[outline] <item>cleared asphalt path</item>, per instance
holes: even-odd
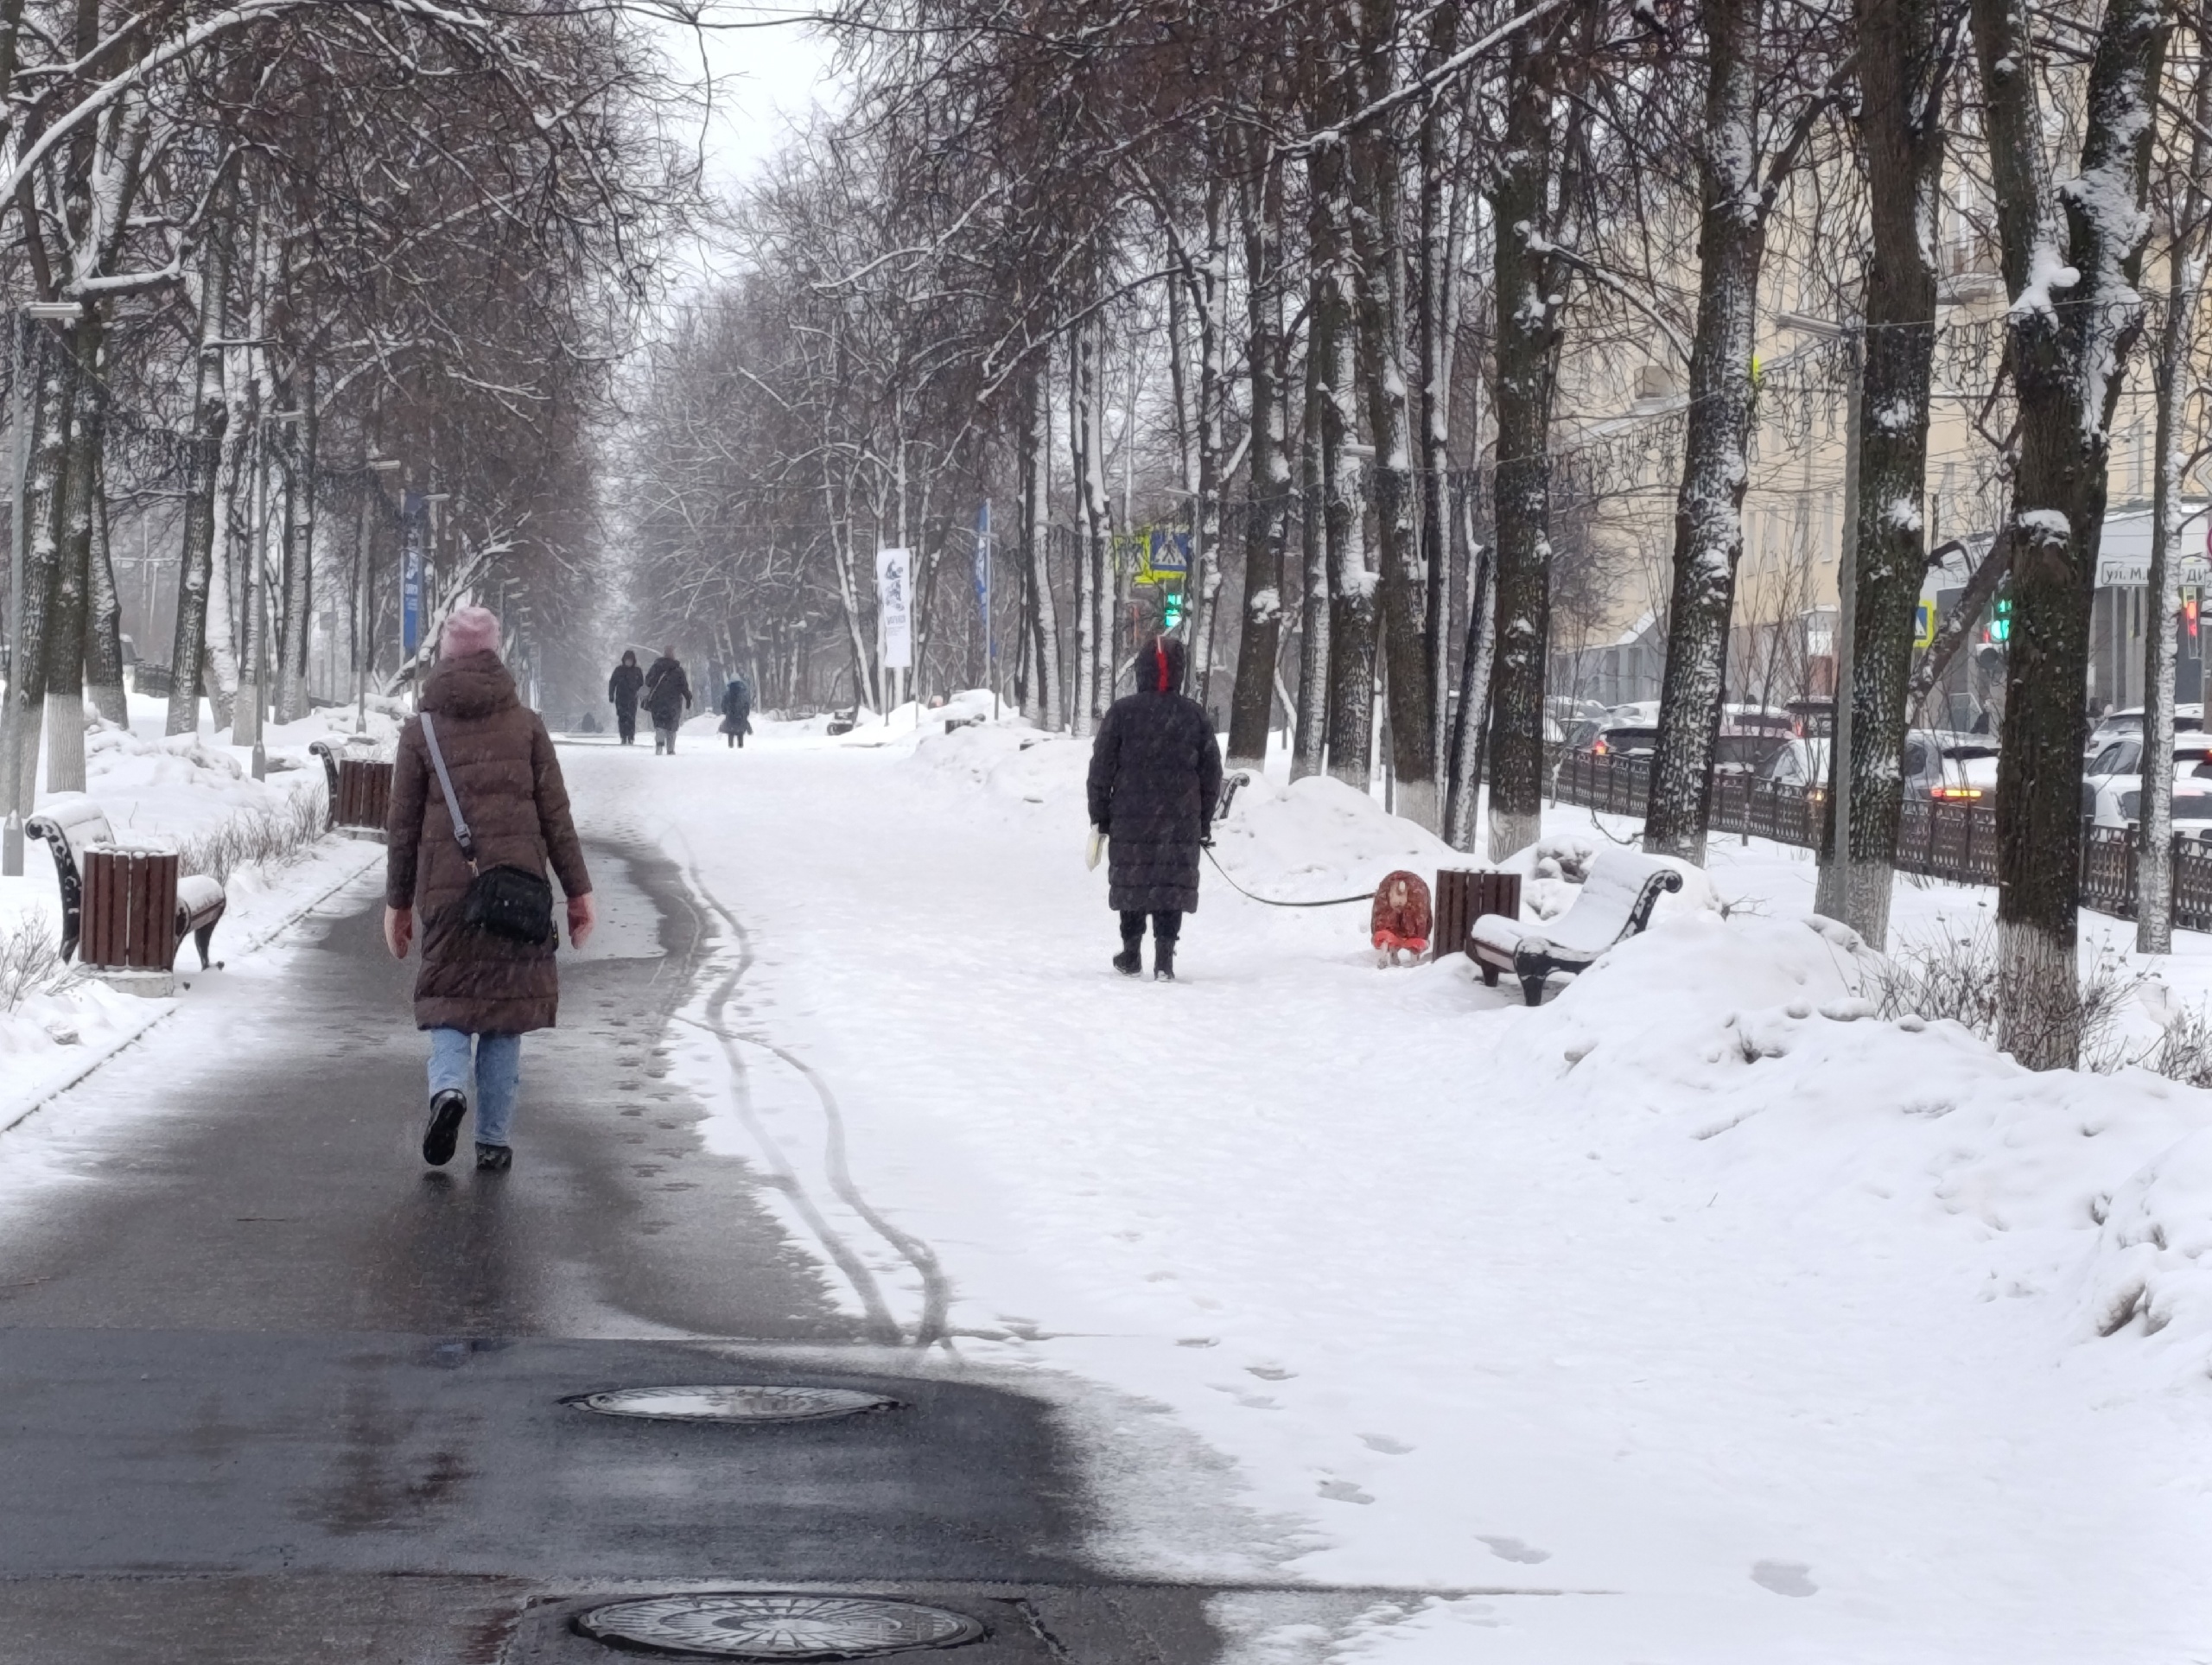
[[[198,1662],[613,1660],[568,1621],[607,1596],[748,1586],[915,1594],[982,1618],[990,1634],[956,1655],[974,1661],[1205,1662],[1218,1651],[1197,1590],[1111,1585],[1082,1562],[1080,1490],[1035,1402],[982,1386],[912,1376],[830,1302],[823,1268],[782,1233],[745,1164],[702,1151],[696,1105],[665,1080],[658,1049],[702,925],[671,867],[647,851],[592,848],[602,900],[627,918],[616,945],[564,963],[562,1028],[528,1042],[513,1173],[478,1178],[461,1159],[443,1172],[419,1162],[423,1045],[406,1014],[411,970],[388,959],[368,888],[298,928],[309,938],[276,975],[222,972],[199,980],[190,1014],[158,1029],[48,1110],[75,1179],[38,1187],[0,1225],[0,1662]],[[747,1428],[601,1418],[562,1401],[612,1386],[751,1381],[858,1387],[892,1396],[900,1409],[839,1422]]]

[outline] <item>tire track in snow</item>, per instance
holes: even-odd
[[[695,859],[687,853],[686,872],[696,896],[727,925],[737,946],[737,964],[721,974],[706,1003],[707,1022],[681,1019],[715,1037],[739,1084],[734,1098],[746,1127],[774,1169],[777,1185],[787,1193],[862,1301],[871,1328],[882,1329],[892,1342],[925,1350],[947,1338],[951,1287],[935,1251],[926,1242],[893,1223],[865,1198],[850,1174],[848,1131],[842,1109],[827,1080],[807,1060],[763,1036],[734,1032],[726,1020],[728,1005],[754,963],[748,933],[734,912],[712,893]],[[912,1267],[921,1281],[924,1306],[910,1338],[891,1312],[872,1273],[819,1212],[798,1174],[754,1110],[746,1085],[750,1076],[741,1049],[747,1045],[765,1051],[805,1082],[817,1103],[823,1125],[823,1166],[832,1190],[891,1249]],[[688,899],[696,921],[690,972],[702,956],[708,932]]]

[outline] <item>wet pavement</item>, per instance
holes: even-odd
[[[86,1130],[60,1143],[67,1181],[33,1188],[0,1229],[0,1662],[609,1661],[620,1657],[569,1624],[594,1602],[662,1591],[751,1586],[913,1594],[979,1618],[988,1630],[961,1659],[1202,1662],[1217,1653],[1198,1590],[1113,1584],[1082,1559],[1083,1492],[1036,1401],[925,1371],[832,1302],[823,1266],[785,1235],[747,1164],[702,1149],[700,1106],[666,1077],[662,1033],[691,989],[701,932],[724,928],[688,902],[677,872],[649,851],[593,848],[601,899],[622,920],[595,951],[564,963],[562,1028],[528,1042],[513,1172],[426,1172],[418,1159],[424,1048],[405,1010],[411,971],[385,955],[369,890],[298,927],[308,939],[276,975],[216,974],[187,997],[202,1008],[162,1027],[41,1115]],[[898,1409],[836,1421],[738,1427],[601,1417],[563,1401],[615,1386],[753,1380],[848,1387],[890,1395]]]

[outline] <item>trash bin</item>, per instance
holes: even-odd
[[[1493,913],[1517,919],[1521,906],[1522,879],[1520,874],[1482,870],[1446,870],[1438,872],[1433,899],[1434,913],[1432,953],[1434,957],[1465,951],[1470,928],[1477,918]]]
[[[78,959],[86,968],[119,987],[164,995],[169,992],[175,946],[179,854],[166,840],[90,844],[83,852],[81,908]]]

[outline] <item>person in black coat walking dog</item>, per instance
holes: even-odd
[[[1122,947],[1112,964],[1126,976],[1140,975],[1146,916],[1152,918],[1155,978],[1172,982],[1182,917],[1198,906],[1200,855],[1223,785],[1223,760],[1211,722],[1198,703],[1180,693],[1187,659],[1183,642],[1163,634],[1137,655],[1139,691],[1118,700],[1109,710],[1096,737],[1088,778],[1088,807],[1092,823],[1109,841],[1109,905],[1119,912]]]

